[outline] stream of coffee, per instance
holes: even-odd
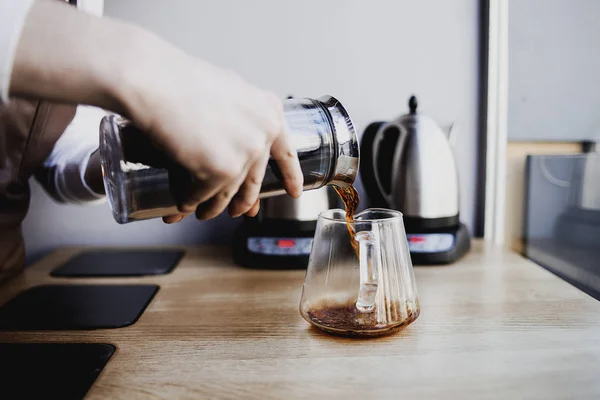
[[[345,208],[346,216],[345,215],[348,231],[350,235],[351,244],[358,258],[359,252],[359,247],[355,237],[354,216],[358,205],[360,200],[357,192],[353,185],[351,185],[346,187],[334,186],[334,189],[344,204]]]

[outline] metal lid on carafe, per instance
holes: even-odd
[[[331,117],[335,134],[337,156],[330,183],[339,186],[349,186],[354,182],[357,176],[359,167],[359,146],[357,134],[353,123],[347,111],[338,100],[331,96],[323,96],[318,99],[328,112]]]

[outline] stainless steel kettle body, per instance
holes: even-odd
[[[300,198],[293,198],[287,195],[283,195],[267,198],[261,200],[261,206],[258,217],[260,221],[265,219],[272,220],[305,221],[316,221],[320,213],[332,207],[332,201],[329,187],[326,186],[315,190],[304,192]]]
[[[459,189],[456,165],[447,136],[437,124],[429,117],[417,114],[417,102],[414,96],[409,101],[410,113],[402,116],[391,122],[381,124],[373,139],[372,147],[373,173],[377,188],[388,206],[403,213],[407,230],[441,229],[459,225]],[[390,164],[382,166],[379,161],[382,152],[391,151],[388,147],[390,136],[396,144]],[[389,167],[388,182],[384,182],[382,171]]]

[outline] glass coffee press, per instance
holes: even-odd
[[[401,212],[384,209],[368,209],[354,216],[353,224],[347,225],[345,210],[334,209],[323,212],[319,216],[300,304],[300,311],[303,318],[316,327],[329,333],[343,336],[370,337],[391,334],[399,331],[416,320],[420,312],[416,286]]]
[[[134,126],[129,120],[115,115],[103,118],[100,128],[100,151],[105,189],[115,220],[120,223],[126,223],[177,214],[176,198],[182,193],[186,193],[186,185],[198,185],[194,177],[168,157],[161,148],[155,146],[146,134]],[[283,102],[285,123],[288,136],[297,152],[304,180],[303,191],[317,189],[326,185],[349,186],[356,178],[359,161],[359,147],[355,128],[346,110],[338,100],[330,96],[323,96],[317,99],[301,98],[288,99]],[[259,198],[271,197],[285,193],[280,172],[276,162],[271,158],[268,163],[260,192]]]

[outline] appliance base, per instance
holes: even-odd
[[[317,221],[269,220],[260,222],[247,219],[235,230],[233,244],[233,258],[235,263],[241,266],[258,269],[305,269],[307,268]]]
[[[462,223],[457,224],[459,225],[450,228],[440,229],[433,232],[429,231],[425,233],[407,232],[407,237],[411,258],[414,265],[440,265],[453,263],[463,257],[470,250],[470,237],[467,227]]]

